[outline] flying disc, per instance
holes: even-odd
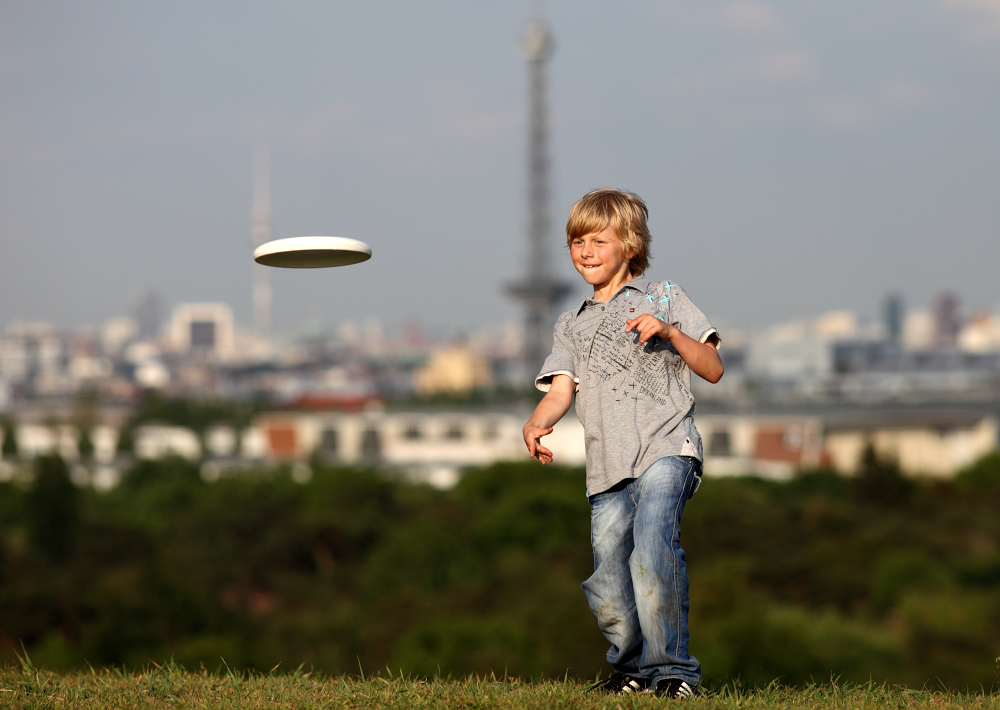
[[[261,265],[289,268],[318,268],[342,266],[362,262],[371,258],[372,250],[367,244],[358,240],[340,237],[322,236],[306,236],[273,240],[258,246],[253,253],[254,260]]]

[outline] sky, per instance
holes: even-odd
[[[554,272],[577,288],[565,306],[587,293],[565,253],[563,227],[572,202],[594,187],[613,186],[637,192],[649,205],[653,261],[648,276],[680,283],[713,321],[748,329],[843,308],[875,318],[887,293],[898,292],[910,310],[924,308],[942,291],[954,291],[968,314],[1000,305],[1000,0],[828,0],[456,2],[198,0],[51,2],[0,0],[0,324],[45,321],[72,328],[128,314],[145,291],[155,289],[166,311],[183,302],[227,302],[245,327],[252,323],[252,145],[258,140],[270,147],[273,236],[334,235],[362,239],[374,249],[370,262],[340,269],[272,271],[274,331],[291,333],[377,318],[390,336],[415,323],[428,331],[462,333],[520,317],[502,287],[527,269],[527,67],[518,45],[530,17],[542,13],[557,44],[548,68],[552,176],[550,253]]]

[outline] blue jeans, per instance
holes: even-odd
[[[699,661],[688,654],[688,584],[684,552],[680,546],[680,523],[685,504],[700,484],[700,462],[690,457],[671,456],[659,459],[636,479],[590,497],[595,571],[582,585],[590,607],[597,618],[601,630],[611,645],[606,658],[616,671],[635,677],[643,676],[656,684],[662,679],[679,678],[696,687],[701,677]]]

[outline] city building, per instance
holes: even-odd
[[[233,357],[234,351],[234,322],[231,308],[225,303],[190,303],[177,306],[173,312],[170,325],[170,337],[172,346],[176,352],[209,360],[226,361]]]
[[[490,363],[486,357],[467,346],[453,345],[433,350],[427,364],[415,371],[413,377],[413,388],[416,395],[425,396],[442,393],[455,394],[465,394],[478,390],[486,390],[494,387],[494,374]]]

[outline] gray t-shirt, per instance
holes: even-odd
[[[653,282],[641,276],[627,283],[606,304],[586,297],[576,309],[563,313],[555,324],[553,349],[535,381],[536,387],[547,392],[555,375],[568,374],[577,384],[576,411],[584,427],[587,462],[587,491],[589,496],[606,490],[625,479],[638,477],[655,461],[665,456],[680,455],[702,459],[702,442],[693,421],[695,405],[690,386],[691,371],[670,342],[656,337],[639,347],[637,332],[626,332],[626,321],[647,313],[670,323],[700,343],[718,332],[678,285],[667,282]]]

